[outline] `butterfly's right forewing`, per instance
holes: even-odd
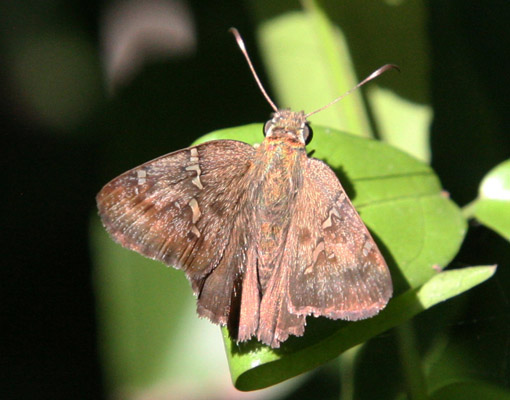
[[[254,152],[253,147],[238,141],[221,140],[210,142],[175,152],[146,163],[123,174],[106,185],[97,196],[99,212],[104,225],[113,238],[122,245],[151,258],[160,260],[169,265],[185,270],[195,293],[199,295],[198,310],[200,315],[208,317],[214,322],[226,323],[232,301],[231,296],[242,278],[240,268],[245,255],[247,238],[242,228],[248,224],[247,218],[242,211],[243,198]]]

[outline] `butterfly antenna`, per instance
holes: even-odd
[[[279,110],[278,109],[275,104],[271,99],[264,88],[254,68],[245,46],[244,42],[240,34],[236,28],[230,28],[230,32],[234,35],[238,45],[248,64],[253,76],[255,79],[259,88],[264,96],[275,112]]]
[[[395,65],[391,64],[386,64],[373,72],[366,78],[344,94],[330,102],[330,103],[310,113],[306,114],[306,118],[323,110],[328,108],[347,96],[360,87],[379,76],[385,72],[391,69],[395,69],[398,71],[400,71],[399,67]]]

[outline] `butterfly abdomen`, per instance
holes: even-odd
[[[302,173],[303,165],[306,161],[306,153],[303,146],[296,148],[288,144],[286,140],[278,139],[266,139],[258,150],[258,155],[262,162],[255,167],[254,176],[257,180],[252,181],[251,196],[254,200],[255,205],[254,232],[257,254],[259,282],[263,295],[264,289],[274,270],[279,264],[295,206],[296,196],[303,184],[303,177]]]

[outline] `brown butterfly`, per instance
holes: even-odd
[[[392,294],[392,283],[388,268],[372,237],[357,213],[333,171],[322,161],[308,157],[305,146],[311,138],[311,130],[306,117],[325,108],[308,114],[277,109],[262,87],[237,31],[232,30],[261,90],[275,111],[264,127],[265,141],[257,148],[239,141],[227,140],[212,141],[171,153],[132,169],[108,183],[96,197],[102,222],[112,237],[123,246],[149,257],[184,270],[198,299],[197,313],[217,324],[228,325],[230,336],[239,343],[254,337],[275,349],[291,335],[302,336],[308,315],[323,316],[333,319],[358,320],[373,316],[384,308]],[[387,64],[357,85],[353,90],[394,66]]]

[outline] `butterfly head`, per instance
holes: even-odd
[[[312,130],[303,111],[295,112],[287,109],[283,109],[275,112],[270,120],[265,123],[264,130],[264,134],[266,138],[277,138],[297,140],[304,145],[308,144],[311,140],[312,136]]]

